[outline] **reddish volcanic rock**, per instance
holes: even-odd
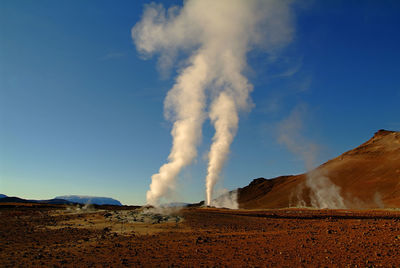
[[[352,208],[400,207],[400,132],[383,130],[379,130],[371,139],[359,146],[323,164],[317,168],[318,172],[329,178],[334,184],[340,187],[342,196],[345,200],[346,207]],[[284,176],[269,180],[256,180],[246,187],[239,189],[239,204],[241,208],[281,208],[296,204],[298,200],[297,193],[300,185],[303,185],[306,178],[306,173],[294,176]],[[305,188],[300,197],[310,206],[309,189]]]
[[[233,210],[202,208],[181,210],[180,214],[185,220],[177,224],[159,224],[149,225],[144,229],[139,228],[141,223],[134,223],[134,232],[120,230],[120,224],[115,224],[106,230],[96,228],[102,224],[111,224],[105,213],[123,215],[123,211],[115,209],[107,211],[102,210],[76,214],[66,214],[47,208],[28,207],[11,209],[0,207],[0,267],[170,267],[174,266],[185,267],[272,267],[314,267],[318,266],[336,267],[353,266],[364,267],[375,266],[396,267],[400,262],[400,213],[395,211],[370,211],[318,210],[291,209],[285,210]],[[159,232],[150,232],[154,228],[158,228]]]

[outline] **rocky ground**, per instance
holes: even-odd
[[[159,211],[145,209],[101,208],[47,207],[11,206],[3,205],[0,209],[0,267],[49,266],[53,267],[78,266],[155,266],[159,267],[186,266],[289,266],[355,266],[368,267],[373,266],[400,267],[400,210],[355,211],[290,209],[286,210],[230,210],[206,208],[194,208],[181,210]]]

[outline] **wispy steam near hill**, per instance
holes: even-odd
[[[362,209],[373,208],[400,208],[400,132],[379,130],[371,139],[359,146],[325,163],[314,169],[310,169],[307,173],[293,176],[283,176],[268,180],[261,178],[255,180],[246,187],[239,189],[238,199],[240,208],[277,208],[292,207],[337,208]],[[303,144],[298,136],[296,143]],[[283,123],[288,126],[288,121]]]

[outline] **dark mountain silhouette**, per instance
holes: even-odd
[[[5,196],[7,197],[0,198],[0,203],[29,203],[48,204],[73,204],[75,203],[66,200],[60,199],[41,200],[30,200],[24,199],[17,197],[11,197]]]
[[[57,197],[53,199],[45,200],[30,200],[17,197],[11,197],[5,196],[7,197],[0,198],[0,203],[32,203],[45,204],[62,205],[66,204],[71,205],[81,204],[83,205],[87,204],[100,205],[113,205],[122,206],[122,204],[117,200],[111,198],[101,197],[76,196]]]
[[[106,197],[87,196],[71,195],[68,195],[64,196],[59,196],[55,198],[58,199],[62,199],[75,203],[86,204],[105,205],[113,205],[122,206],[122,205],[119,201],[112,198]]]

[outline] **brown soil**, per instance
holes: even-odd
[[[356,211],[334,210],[305,210],[295,209],[273,210],[231,210],[204,208],[197,208],[175,211],[168,217],[162,218],[148,214],[141,214],[140,210],[94,209],[87,211],[78,211],[68,210],[64,207],[52,208],[19,206],[21,207],[1,206],[0,211],[0,267],[10,267],[49,266],[54,267],[87,266],[106,267],[114,266],[155,267],[187,266],[191,267],[206,266],[227,266],[232,267],[255,266],[284,266],[288,267],[307,266],[355,266],[366,267],[379,265],[398,267],[400,263],[400,210],[360,210]]]
[[[390,208],[400,208],[400,132],[379,130],[371,139],[359,146],[329,161],[317,168],[320,174],[329,178],[333,184],[337,185],[341,190],[341,195],[344,199],[347,208],[377,208],[381,207]],[[309,190],[305,186],[306,174],[291,176],[283,176],[273,179],[267,180],[262,178],[254,180],[246,187],[239,189],[239,206],[246,209],[263,208],[282,208],[292,206],[299,202],[299,199],[305,201],[307,206],[311,206],[309,195]],[[299,196],[299,189],[304,189]]]

